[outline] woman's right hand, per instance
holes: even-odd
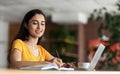
[[[62,59],[58,58],[57,59],[56,57],[52,59],[52,62],[56,63],[59,67],[63,66],[63,64]]]

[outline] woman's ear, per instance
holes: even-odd
[[[26,23],[25,25],[24,25],[27,30],[28,28],[27,24]]]

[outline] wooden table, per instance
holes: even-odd
[[[47,71],[33,70],[23,70],[9,69],[0,69],[0,74],[120,74],[120,71],[59,71],[55,70],[53,71],[51,70]]]

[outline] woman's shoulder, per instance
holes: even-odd
[[[12,46],[12,50],[16,49],[15,48],[21,51],[22,51],[25,45],[23,41],[20,39],[16,39],[15,41],[14,39]]]
[[[37,45],[39,49],[43,50],[47,50],[41,45]]]
[[[40,45],[36,45],[40,48],[42,48],[44,47]]]
[[[20,39],[17,39],[12,42],[14,43],[22,43],[24,42]]]

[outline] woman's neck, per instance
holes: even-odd
[[[32,46],[33,46],[37,45],[38,39],[39,38],[33,38],[29,37],[27,43],[28,44]]]

